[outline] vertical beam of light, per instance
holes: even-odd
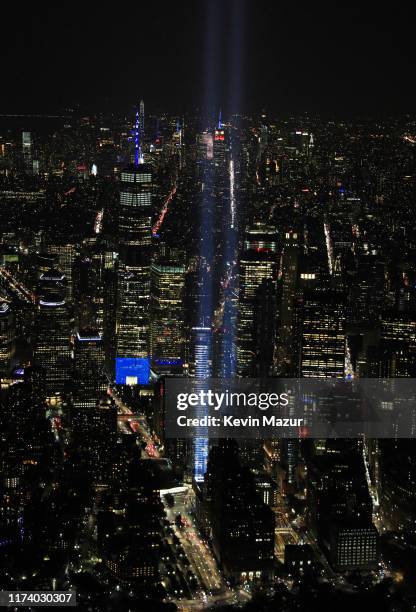
[[[199,296],[197,320],[192,339],[194,347],[195,363],[195,375],[198,381],[199,388],[204,389],[205,385],[204,381],[212,375],[212,331],[213,309],[213,262],[214,250],[215,208],[213,198],[213,164],[211,159],[203,159],[200,164],[202,188],[200,205],[199,266]],[[218,81],[220,28],[221,23],[219,19],[221,4],[216,0],[211,0],[203,5],[206,7],[205,23],[204,70],[204,84],[203,105],[206,115],[202,120],[201,131],[207,128],[212,130],[211,113],[216,103]],[[193,446],[193,473],[195,482],[202,482],[206,473],[209,444],[207,429],[199,428]],[[206,415],[202,407],[197,417]]]
[[[230,190],[230,227],[233,231],[235,229],[236,219],[236,207],[235,184],[235,177],[234,160],[231,155],[229,162],[229,168]]]
[[[221,357],[220,370],[222,378],[233,378],[236,373],[236,354],[237,284],[238,238],[238,186],[236,182],[236,171],[240,164],[240,148],[239,133],[240,123],[238,114],[242,109],[243,86],[244,42],[246,14],[246,0],[233,0],[229,20],[228,79],[229,87],[227,105],[233,116],[231,124],[229,141],[230,145],[228,166],[229,180],[229,189],[228,208],[224,226],[224,240],[225,248],[223,266],[224,289],[223,328],[220,353]],[[241,171],[239,175],[241,181]]]

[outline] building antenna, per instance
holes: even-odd
[[[136,119],[134,128],[133,133],[134,131],[134,162],[135,166],[144,163],[144,160],[141,148],[140,137],[140,118],[139,111],[136,111]]]

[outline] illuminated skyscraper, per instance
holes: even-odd
[[[240,260],[239,299],[239,316],[237,326],[237,373],[241,376],[248,376],[251,372],[255,350],[254,324],[255,320],[254,312],[259,289],[265,279],[275,280],[277,269],[277,236],[275,228],[261,223],[255,223],[252,228],[247,230],[244,245],[244,252]]]
[[[24,131],[22,134],[22,144],[23,160],[26,171],[31,174],[32,172],[32,138],[30,132]]]
[[[65,297],[65,276],[57,270],[52,269],[41,275],[40,280],[38,306],[36,324],[36,340],[34,356],[35,364],[43,368],[45,375],[47,396],[51,397],[59,395],[64,392],[70,373],[70,346],[69,342],[70,326],[70,319]]]
[[[74,339],[73,360],[73,379],[74,383],[73,402],[74,406],[83,408],[94,407],[101,394],[105,391],[105,381],[102,376],[103,372],[104,358],[104,350],[102,336],[97,330],[91,329],[82,329],[77,332]]]
[[[74,302],[77,306],[78,323],[78,327],[91,327],[95,328],[102,333],[104,325],[104,293],[105,273],[108,256],[105,244],[101,242],[96,243],[92,240],[91,245],[86,254],[81,255],[75,260],[73,268],[74,296]]]
[[[214,161],[214,165],[220,167],[224,170],[226,147],[226,143],[224,127],[221,120],[221,112],[220,114],[218,124],[214,131],[213,146]]]
[[[152,183],[152,168],[147,164],[139,163],[136,165],[130,165],[121,172],[120,183],[119,233],[120,255],[124,255],[123,251],[144,251],[151,243],[151,225]]]
[[[303,312],[302,341],[300,365],[302,377],[315,377],[322,378],[343,376],[345,367],[345,317],[342,299],[339,294],[320,293],[312,291],[306,291],[303,298]]]
[[[73,298],[73,266],[76,256],[76,247],[73,243],[68,243],[63,236],[57,241],[55,241],[53,235],[49,239],[45,249],[47,254],[56,256],[58,266],[65,276],[66,282],[66,299],[70,302]]]
[[[184,354],[184,316],[183,293],[185,278],[185,265],[181,260],[180,253],[173,251],[168,256],[162,257],[152,264],[151,271],[151,350],[153,364],[156,368],[175,364],[179,365],[183,362]]]
[[[133,372],[136,367],[144,367],[147,373],[150,348],[150,276],[151,254],[151,235],[152,171],[148,164],[140,163],[141,157],[138,142],[136,141],[135,157],[137,162],[121,171],[120,184],[119,233],[118,292],[116,331],[117,339],[116,362],[116,382],[135,384],[144,381],[146,374],[142,376]]]

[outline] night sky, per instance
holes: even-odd
[[[264,107],[274,112],[322,111],[336,114],[413,112],[416,94],[415,61],[416,50],[413,40],[413,22],[401,2],[382,9],[374,3],[364,8],[354,7],[352,2],[314,3],[282,2],[278,0],[178,0],[174,2],[140,0],[136,2],[111,3],[109,7],[96,3],[61,3],[46,7],[39,3],[8,9],[8,15],[2,14],[0,112],[45,112],[76,104],[103,110],[120,110],[144,97],[148,108],[172,111],[191,111],[197,106],[221,106],[226,110],[252,110]]]

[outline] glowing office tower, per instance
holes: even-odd
[[[136,114],[134,163],[123,170],[120,177],[119,234],[118,286],[118,297],[116,327],[116,381],[122,384],[131,384],[144,383],[148,373],[150,345],[150,276],[151,254],[152,174],[151,167],[143,162],[139,138],[139,115]]]
[[[30,173],[32,172],[32,141],[31,132],[24,131],[22,134],[22,146],[23,160],[26,171]]]
[[[47,254],[56,256],[58,266],[65,276],[66,282],[66,300],[71,302],[73,298],[73,267],[77,253],[77,249],[75,245],[67,242],[63,236],[57,241],[55,241],[53,235],[48,238],[48,243],[45,248]]]
[[[320,378],[335,377],[343,377],[345,366],[345,348],[346,344],[345,329],[345,315],[342,299],[338,293],[331,294],[327,292],[323,294],[313,291],[305,291],[303,298],[302,334],[300,362],[300,376],[305,377],[316,377]]]
[[[39,283],[39,295],[36,322],[36,339],[34,355],[35,365],[43,368],[45,375],[47,397],[54,397],[63,394],[70,375],[70,346],[69,342],[70,328],[70,317],[65,297],[66,290],[65,285],[65,276],[56,269],[52,269],[41,275]]]
[[[162,257],[152,264],[151,271],[151,350],[152,360],[155,367],[172,364],[180,364],[184,357],[184,317],[183,294],[186,268],[179,255],[172,252],[168,256]]]
[[[255,223],[246,232],[243,253],[240,260],[239,287],[239,313],[237,325],[237,372],[239,376],[246,376],[252,374],[253,359],[255,354],[255,339],[254,335],[255,307],[259,297],[260,287],[266,279],[275,280],[277,271],[277,234],[275,228],[261,223]]]
[[[74,338],[73,355],[73,379],[74,383],[73,400],[74,407],[79,408],[94,408],[101,394],[104,393],[106,386],[103,376],[104,358],[104,349],[102,335],[97,329],[79,329]]]

